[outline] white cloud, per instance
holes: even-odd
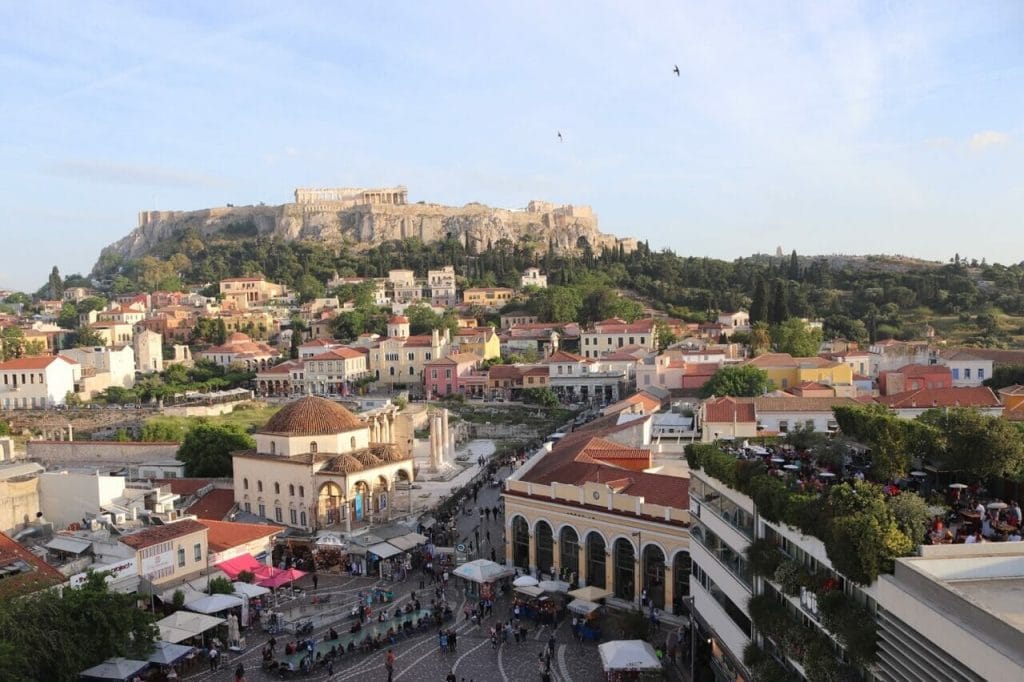
[[[1010,135],[1006,133],[997,131],[984,131],[973,134],[970,138],[969,143],[970,149],[974,151],[979,151],[989,147],[1003,145],[1010,141]]]

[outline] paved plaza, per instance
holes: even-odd
[[[442,682],[451,671],[459,682],[515,682],[541,679],[538,656],[546,647],[551,631],[527,620],[528,637],[521,643],[510,641],[493,649],[488,631],[493,624],[510,618],[510,595],[501,596],[495,603],[493,615],[477,625],[465,620],[462,607],[467,603],[460,580],[452,579],[445,594],[458,620],[446,622],[445,628],[454,627],[457,633],[457,651],[444,654],[440,653],[436,628],[430,628],[399,640],[394,647],[396,658],[393,680]],[[306,576],[297,585],[306,589],[303,600],[330,595],[330,607],[355,604],[358,593],[379,585],[396,593],[393,606],[404,607],[414,590],[425,607],[433,597],[433,588],[428,579],[424,588],[419,589],[421,573],[415,572],[404,582],[387,583],[371,578],[318,574],[318,590],[313,592],[311,578]],[[581,644],[574,640],[568,623],[564,622],[555,630],[556,646],[551,665],[551,678],[556,681],[581,682],[603,678],[596,643]],[[210,671],[204,661],[185,679],[199,681],[232,680],[238,663],[244,664],[246,682],[281,679],[277,673],[261,670],[261,650],[270,637],[257,629],[246,632],[246,651],[240,654],[226,653],[217,671]],[[347,654],[336,662],[332,681],[354,680],[385,681],[388,677],[384,664],[386,649],[368,654]],[[503,551],[503,518],[480,521],[475,513],[457,516],[460,541],[471,542],[477,530],[483,543],[481,556],[489,557],[492,547],[501,561]],[[332,624],[339,632],[346,633],[351,622],[347,617],[348,608],[338,610],[337,620],[321,624],[313,634],[319,641]],[[473,506],[499,506],[500,489],[483,486]],[[308,675],[293,673],[289,679],[327,680],[326,668],[321,668]],[[281,634],[276,636],[278,659],[286,641],[295,640],[293,635]],[[491,536],[490,544],[485,539],[487,530]],[[498,475],[508,475],[506,467]]]

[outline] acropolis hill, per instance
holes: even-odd
[[[248,234],[281,238],[290,240],[303,239],[339,244],[346,243],[356,248],[369,248],[387,241],[416,237],[427,243],[453,236],[481,251],[502,238],[517,242],[524,237],[531,239],[541,249],[546,249],[550,240],[558,251],[575,249],[584,238],[596,252],[607,246],[632,251],[636,245],[636,239],[621,239],[598,231],[596,216],[589,206],[559,205],[542,201],[531,201],[524,210],[499,209],[476,203],[455,207],[421,202],[408,204],[406,187],[371,189],[339,188],[299,188],[294,191],[295,202],[277,206],[231,206],[189,211],[140,211],[137,227],[132,233],[103,250],[131,258],[145,255],[161,242],[191,227],[206,237],[220,233],[230,226],[250,226]]]

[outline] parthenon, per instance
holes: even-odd
[[[297,188],[294,193],[296,204],[338,204],[345,207],[361,205],[402,205],[407,204],[407,190],[405,186],[368,189],[356,188]]]

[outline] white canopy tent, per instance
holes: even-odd
[[[536,586],[525,585],[514,587],[515,591],[532,598],[540,597],[545,591]]]
[[[233,585],[235,594],[248,598],[258,598],[271,592],[270,589],[262,586],[243,582],[234,582]]]
[[[476,583],[491,583],[514,574],[514,569],[508,568],[486,559],[478,559],[462,565],[453,570],[453,574],[457,576]]]
[[[601,608],[601,605],[594,602],[579,599],[575,599],[566,607],[572,612],[581,615],[588,615]]]
[[[536,587],[539,582],[535,577],[528,575],[523,575],[516,578],[512,583],[514,587]]]
[[[587,586],[569,592],[568,595],[577,599],[589,601],[597,601],[611,596],[614,592],[594,586]]]
[[[386,559],[402,553],[402,551],[388,542],[381,542],[367,547],[367,551],[381,558]]]
[[[79,673],[79,679],[83,680],[126,681],[150,665],[146,661],[142,661],[115,657]]]
[[[156,622],[160,632],[160,639],[174,644],[199,635],[225,622],[225,619],[183,610],[174,613],[167,617]]]
[[[559,580],[545,580],[539,582],[539,588],[544,591],[550,593],[566,593],[569,591],[570,587],[569,583]]]
[[[662,665],[651,645],[643,640],[616,640],[603,643],[598,646],[603,668],[606,672],[629,671],[662,670]]]
[[[198,613],[207,614],[217,613],[228,609],[242,606],[242,598],[233,595],[217,594],[205,595],[201,598],[186,602],[185,609]]]

